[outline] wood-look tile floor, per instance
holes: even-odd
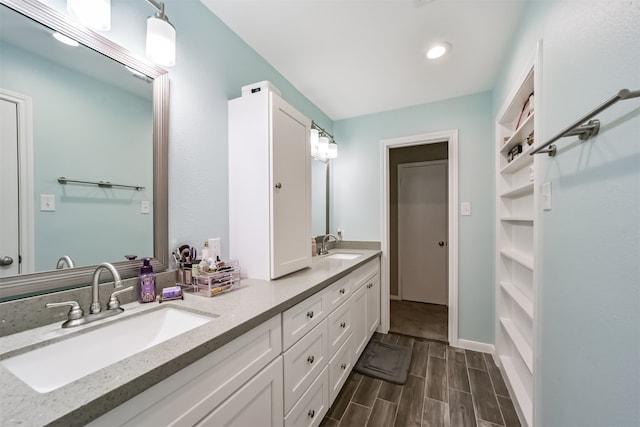
[[[488,427],[503,426],[507,427],[520,426],[514,407],[499,370],[489,354],[455,348],[442,343],[398,334],[376,334],[373,339],[412,347],[413,351],[407,384],[398,385],[352,372],[321,424],[321,427],[395,426],[399,427],[466,426]]]

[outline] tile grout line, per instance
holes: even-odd
[[[506,426],[507,425],[505,416],[501,406],[498,398],[498,394],[496,392],[494,382],[492,377],[489,371],[489,367],[486,361],[484,356],[483,355],[483,360],[487,368],[487,373],[488,371],[490,383],[495,397],[496,397],[496,401],[498,405],[498,409],[500,412],[503,421],[503,425]]]
[[[476,402],[471,384],[469,370],[466,353],[466,349],[464,352],[465,364],[465,372],[467,373],[467,377],[469,384],[470,392],[474,414],[473,413],[474,417],[476,425],[477,425],[478,416],[478,412]]]

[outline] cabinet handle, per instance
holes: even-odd
[[[307,317],[310,319],[312,319],[314,315],[314,312],[313,311],[309,311],[308,313],[307,311]]]
[[[315,360],[313,355],[308,356],[308,360],[307,358],[308,363],[312,364],[314,361]]]
[[[277,189],[281,189],[282,188],[282,184],[279,182],[275,184],[275,188]]]
[[[346,363],[342,363],[341,365],[341,369],[344,370],[346,369],[347,365]]]
[[[439,241],[438,245],[441,247],[443,247],[445,243],[443,242],[445,241]]]
[[[5,256],[1,258],[0,259],[0,266],[8,266],[12,264],[13,263],[13,259],[9,256]]]
[[[346,293],[345,292],[345,289],[343,288],[341,289],[340,289],[339,293],[342,294]]]
[[[346,322],[342,322],[341,324],[340,322],[340,327],[344,329],[346,326]]]
[[[312,408],[312,410],[309,410],[308,414],[309,418],[313,418],[315,416],[315,412]]]

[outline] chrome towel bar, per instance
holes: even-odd
[[[120,188],[129,188],[134,189],[138,191],[145,189],[145,187],[136,185],[131,185],[115,184],[108,181],[87,181],[70,179],[63,177],[58,177],[57,179],[60,184],[75,183],[85,184],[92,185],[96,185],[100,187],[107,188],[117,187]]]
[[[586,140],[598,134],[600,127],[600,121],[597,119],[590,120],[592,117],[608,108],[619,101],[622,100],[640,97],[640,90],[631,91],[627,89],[621,89],[619,92],[587,114],[576,121],[557,135],[549,140],[545,143],[531,152],[530,155],[544,153],[548,153],[551,157],[555,156],[557,149],[553,143],[557,140],[563,137],[574,136],[578,136],[580,140]]]

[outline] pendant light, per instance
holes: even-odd
[[[163,66],[174,66],[176,55],[176,31],[173,25],[169,21],[164,12],[164,3],[153,0],[146,0],[151,4],[159,11],[147,19],[146,48],[146,56],[151,60]]]
[[[67,10],[71,16],[88,26],[99,31],[109,31],[111,28],[111,0],[67,0]]]

